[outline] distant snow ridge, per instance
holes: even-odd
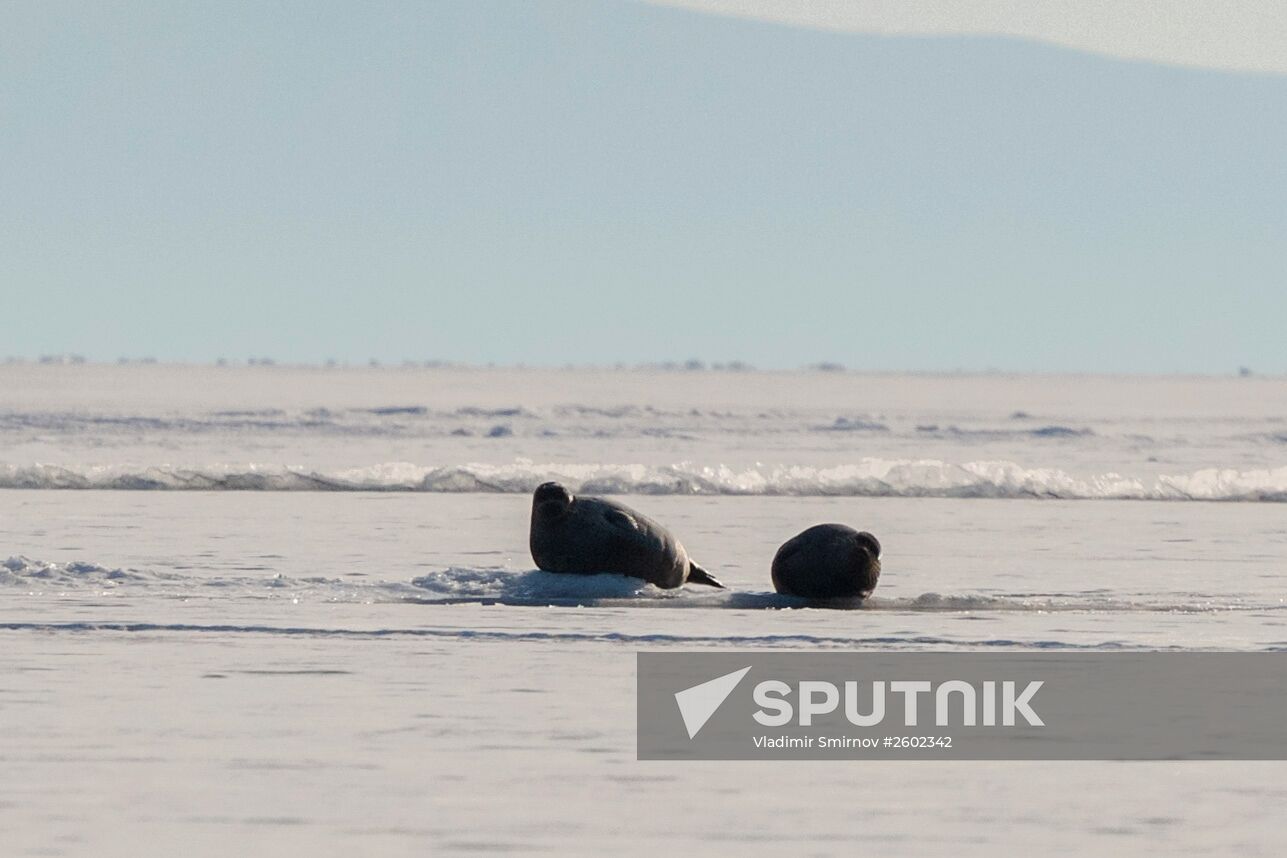
[[[273,465],[217,465],[189,468],[162,466],[134,468],[123,466],[0,465],[0,488],[49,489],[332,491],[390,491],[528,493],[545,480],[558,479],[575,492],[605,494],[821,496],[989,498],[1118,499],[1287,502],[1287,467],[1261,470],[1205,469],[1188,474],[1145,477],[1108,473],[1082,477],[1054,468],[1027,468],[1009,461],[982,461],[956,464],[935,460],[891,460],[867,458],[851,464],[827,467],[781,465],[740,468],[684,462],[663,467],[634,464],[541,464],[523,461],[505,465],[468,464],[438,467],[393,463],[326,473]]]
[[[111,569],[92,563],[75,561],[64,564],[52,563],[31,559],[20,555],[11,557],[0,563],[0,585],[20,586],[37,584],[55,586],[90,583],[101,586],[114,586],[128,581],[144,579],[144,575],[135,571],[117,568]]]

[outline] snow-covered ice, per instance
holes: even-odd
[[[1286,770],[1282,763],[638,763],[634,758],[634,653],[640,650],[1287,649],[1287,523],[1280,503],[1287,478],[1287,381],[1276,379],[1150,379],[462,370],[355,370],[0,365],[0,538],[0,841],[4,854],[440,854],[449,852],[839,854],[860,845],[891,855],[1081,852],[1278,854],[1284,844],[1279,822]],[[583,489],[616,493],[671,528],[731,589],[664,591],[618,576],[574,578],[535,571],[526,548],[529,488],[549,476]],[[884,572],[875,597],[855,610],[816,610],[772,593],[767,566],[778,544],[807,525],[834,519],[874,531],[884,545]]]

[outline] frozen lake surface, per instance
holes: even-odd
[[[1287,382],[1279,379],[1151,379],[463,370],[126,367],[0,365],[0,760],[0,839],[6,855],[270,854],[657,853],[839,854],[861,843],[888,855],[1081,852],[1282,854],[1287,768],[1278,763],[641,763],[634,760],[634,658],[637,650],[1287,649],[1287,421]],[[535,572],[526,548],[528,490],[547,476],[614,493],[670,527],[731,589],[664,592],[613,576],[580,579]],[[770,592],[768,564],[779,543],[806,526],[831,519],[874,531],[884,546],[884,572],[875,597],[857,611],[807,609]]]

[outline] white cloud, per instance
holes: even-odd
[[[1281,74],[1287,74],[1287,2],[1280,0],[1152,0],[1143,3],[1139,0],[646,0],[656,4],[721,15],[749,18],[821,30],[894,35],[996,35],[1036,40],[1114,56],[1176,65]]]

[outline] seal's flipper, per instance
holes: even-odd
[[[720,589],[726,589],[723,584],[706,570],[690,561],[690,567],[687,579],[687,583],[708,585]]]

